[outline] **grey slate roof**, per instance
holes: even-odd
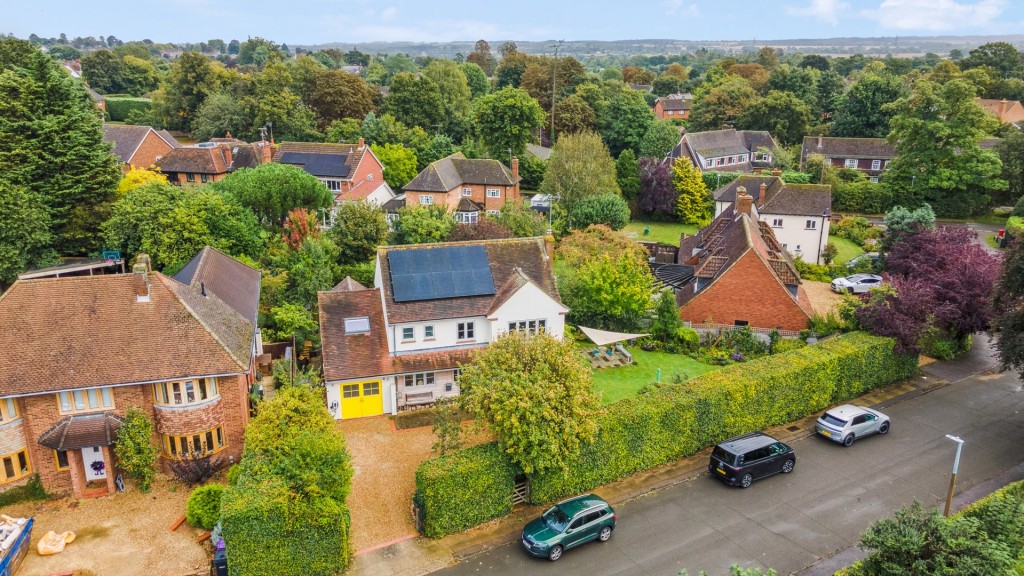
[[[882,138],[847,138],[816,136],[804,136],[802,150],[802,160],[813,153],[832,158],[854,158],[890,160],[896,156],[895,149]]]
[[[747,154],[749,161],[715,168],[721,170],[748,172],[761,164],[753,160],[753,154],[762,148],[772,150],[778,146],[769,133],[764,131],[739,131],[732,129],[701,132],[692,132],[684,134],[678,144],[669,154],[668,159],[673,160],[680,157],[689,158],[694,165],[702,170],[706,168],[700,163],[700,157],[705,159]]]
[[[460,151],[450,156],[431,163],[402,189],[406,191],[446,192],[464,184],[511,186],[516,183],[513,178],[510,170],[499,161],[491,159],[467,159]]]
[[[656,101],[661,103],[663,109],[676,111],[681,110],[689,110],[692,106],[692,100],[679,98],[661,97]]]
[[[382,209],[387,213],[392,213],[397,214],[399,210],[406,206],[406,200],[404,194],[390,199],[382,205]]]

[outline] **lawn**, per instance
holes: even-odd
[[[661,368],[661,382],[671,382],[675,375],[681,375],[685,380],[719,368],[701,363],[684,355],[653,352],[646,352],[637,347],[628,347],[629,352],[634,356],[635,364],[628,366],[613,368],[604,368],[593,371],[593,388],[602,395],[602,403],[607,404],[634,396],[641,387],[655,381],[658,368]]]
[[[830,236],[828,241],[835,245],[838,250],[837,254],[833,261],[834,263],[839,264],[845,263],[856,256],[864,253],[864,250],[852,241],[848,239],[835,236]]]
[[[692,235],[698,231],[698,226],[689,225],[673,222],[643,221],[631,221],[622,231],[629,236],[641,241],[652,241],[673,246],[679,246],[680,234],[684,232],[688,235]],[[649,227],[649,233],[645,236],[644,231]]]

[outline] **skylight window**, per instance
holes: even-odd
[[[351,334],[366,333],[370,331],[369,317],[353,317],[344,319],[345,331],[346,334]]]

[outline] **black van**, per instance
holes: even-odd
[[[795,466],[795,454],[790,446],[760,432],[753,432],[729,439],[715,446],[710,459],[709,470],[711,475],[730,485],[746,488],[755,480],[781,472],[786,473],[792,472]]]

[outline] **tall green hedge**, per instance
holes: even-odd
[[[112,121],[125,121],[133,110],[138,110],[143,113],[148,113],[151,109],[151,100],[147,98],[125,97],[114,97],[108,96],[106,99],[106,109]]]
[[[567,475],[556,472],[531,477],[531,500],[536,503],[550,502],[692,454],[705,447],[732,436],[792,421],[882,385],[911,376],[917,370],[916,358],[894,354],[892,340],[861,333],[851,333],[812,346],[727,367],[681,384],[670,385],[611,405],[599,419],[599,432],[595,441],[584,447]]]
[[[414,501],[419,509],[425,536],[437,538],[475,526],[492,519],[506,515],[512,511],[512,497],[517,469],[493,441],[423,462],[416,471],[416,490]]]

